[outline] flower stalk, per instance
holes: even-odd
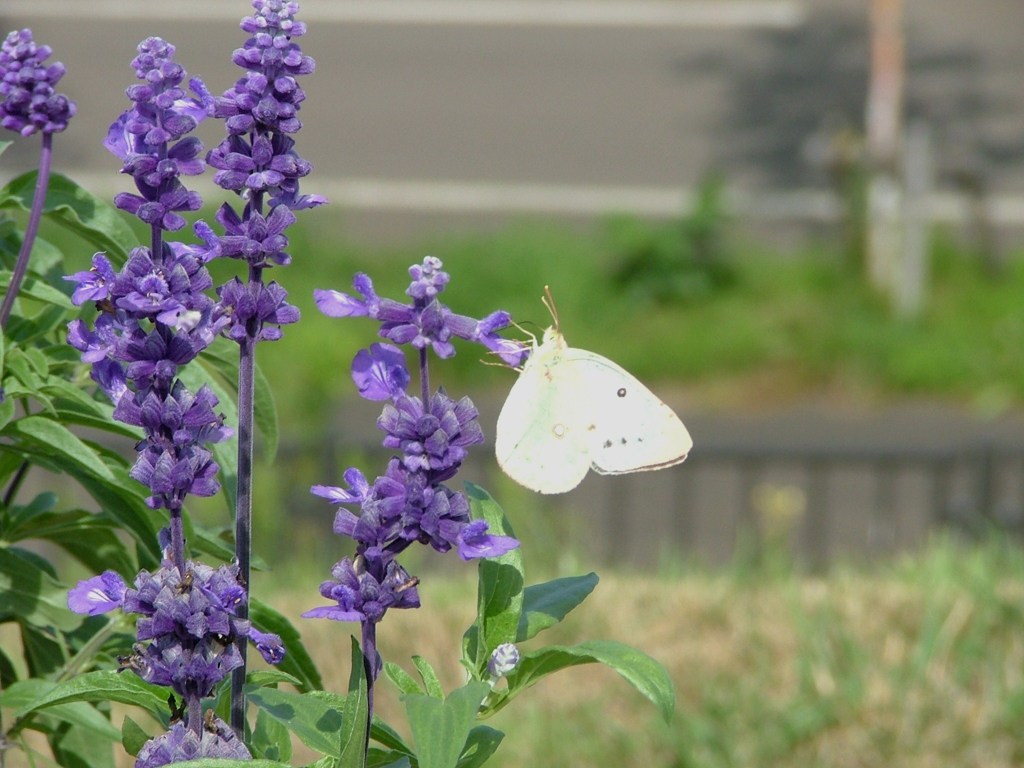
[[[0,331],[6,328],[18,293],[28,269],[31,254],[45,205],[53,155],[53,134],[64,130],[76,111],[75,103],[62,94],[57,93],[53,88],[66,72],[63,63],[44,64],[53,51],[50,47],[36,45],[29,28],[9,33],[0,47],[0,126],[27,138],[37,132],[41,133],[41,150],[33,198],[24,236],[9,284],[0,307]]]
[[[176,374],[232,325],[233,313],[204,293],[213,285],[205,264],[218,254],[220,243],[201,221],[195,228],[204,244],[188,245],[165,239],[165,232],[181,229],[186,223],[180,212],[198,210],[203,200],[183,186],[180,176],[202,173],[201,142],[188,135],[213,106],[201,80],[189,80],[190,96],[182,86],[187,74],[173,59],[174,47],[158,37],[141,42],[133,66],[141,83],[126,89],[133,105],[112,124],[104,144],[122,160],[122,171],[133,178],[136,192],[116,195],[114,204],[150,225],[150,245],[136,247],[117,274],[103,253],[93,255],[93,268],[67,277],[77,284],[72,298],[76,305],[95,300],[100,311],[92,329],[78,319],[69,326],[68,340],[93,367],[92,376],[115,404],[114,417],[143,430],[131,476],[149,488],[148,507],[167,510],[169,526],[161,531],[162,564],[155,572],[141,571],[130,588],[111,571],[82,582],[69,593],[69,605],[75,612],[94,614],[116,609],[138,616],[133,653],[120,659],[121,668],[131,670],[148,682],[169,687],[180,701],[172,706],[172,729],[147,743],[139,753],[135,768],[150,768],[195,757],[250,758],[247,748],[228,725],[202,710],[202,699],[211,696],[218,683],[246,663],[239,648],[253,641],[269,663],[278,663],[285,652],[278,637],[258,632],[247,619],[247,579],[241,579],[237,563],[214,568],[187,558],[183,519],[187,496],[211,496],[220,489],[211,446],[232,434],[215,410],[218,400],[206,384],[193,394]]]
[[[288,264],[286,228],[296,220],[292,211],[317,206],[327,201],[319,195],[299,195],[299,179],[310,173],[311,165],[296,153],[292,137],[302,126],[296,115],[305,95],[296,78],[314,72],[314,59],[303,54],[294,39],[306,33],[305,24],[295,19],[299,4],[285,0],[252,0],[253,14],[243,19],[240,27],[251,36],[231,58],[246,73],[213,104],[212,115],[224,120],[228,136],[206,156],[208,163],[217,170],[214,180],[220,186],[239,195],[244,202],[241,215],[226,203],[216,215],[226,234],[218,239],[218,255],[242,259],[247,265],[246,283],[237,279],[219,289],[221,306],[231,325],[225,334],[239,344],[238,403],[238,446],[235,512],[235,548],[240,580],[249,584],[252,540],[252,482],[254,439],[254,397],[257,342],[280,339],[280,329],[273,327],[298,321],[299,311],[285,302],[286,292],[275,283],[265,284],[263,274],[268,267]],[[244,732],[245,643],[239,642],[243,663],[232,675],[231,725],[239,735]],[[242,616],[247,616],[247,606],[242,606]]]
[[[362,398],[386,403],[377,424],[385,434],[383,446],[395,451],[384,472],[371,483],[358,468],[350,468],[343,474],[348,488],[315,485],[310,491],[338,505],[333,531],[356,542],[355,556],[340,559],[320,587],[321,595],[334,603],[307,611],[303,617],[360,622],[369,717],[372,722],[375,683],[382,668],[377,649],[376,627],[390,608],[419,608],[418,580],[399,563],[398,555],[417,542],[443,553],[455,549],[463,560],[500,556],[518,546],[516,539],[489,533],[486,521],[471,519],[469,502],[464,493],[452,490],[447,483],[456,475],[470,447],[484,442],[476,408],[467,396],[455,402],[442,389],[430,390],[429,351],[444,359],[455,355],[454,337],[480,343],[514,365],[523,361],[524,347],[497,335],[512,322],[506,312],[496,312],[481,320],[454,313],[438,299],[450,279],[440,260],[429,256],[409,269],[412,281],[406,292],[413,302],[407,304],[378,296],[368,276],[359,273],[353,283],[357,296],[326,289],[314,292],[317,305],[324,314],[335,317],[367,317],[380,323],[380,335],[392,343],[376,343],[356,354],[352,364],[352,377]],[[421,397],[407,394],[411,379],[402,349],[398,345],[410,345],[416,350]]]

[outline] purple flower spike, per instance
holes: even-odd
[[[326,199],[318,195],[301,195],[298,181],[310,173],[313,166],[298,155],[291,135],[302,128],[297,114],[306,95],[296,79],[315,71],[315,61],[303,53],[294,39],[306,33],[305,24],[294,19],[299,4],[280,0],[253,0],[254,15],[244,18],[240,27],[252,36],[232,55],[233,63],[247,71],[233,86],[214,102],[213,115],[224,120],[229,135],[207,156],[207,162],[218,171],[214,178],[215,183],[250,199],[267,194],[271,206],[297,210],[321,205]]]
[[[495,312],[480,320],[454,313],[439,300],[450,280],[439,259],[429,256],[408,270],[412,279],[405,294],[412,299],[411,305],[378,296],[368,275],[356,274],[353,294],[323,289],[313,292],[319,310],[332,317],[368,317],[380,323],[380,334],[393,344],[376,343],[356,354],[352,367],[353,380],[363,398],[387,402],[376,425],[385,433],[383,445],[395,452],[384,473],[371,483],[354,467],[344,474],[348,487],[314,486],[311,492],[341,506],[335,512],[333,531],[356,542],[356,558],[340,560],[332,571],[333,580],[321,584],[321,594],[336,603],[309,611],[304,616],[363,623],[364,642],[389,608],[419,607],[418,581],[401,568],[396,558],[413,543],[425,544],[442,553],[455,549],[463,560],[499,556],[519,546],[517,539],[489,534],[486,520],[472,521],[468,496],[445,485],[458,471],[470,448],[484,441],[477,410],[468,397],[455,402],[441,389],[428,396],[427,347],[443,358],[454,355],[454,337],[477,342],[499,353],[507,362],[520,363],[524,358],[521,344],[501,339],[498,332],[512,324],[507,312]],[[410,378],[400,344],[408,344],[422,352],[419,356],[423,398],[407,394]],[[373,668],[372,636],[370,650],[363,648]]]
[[[62,94],[56,93],[54,88],[66,71],[62,63],[44,64],[53,51],[47,46],[39,46],[33,41],[30,29],[22,29],[8,34],[0,48],[0,126],[26,137],[40,131],[47,134],[63,131],[77,111],[75,103]]]
[[[125,596],[126,585],[119,575],[113,571],[107,570],[103,574],[79,582],[77,586],[71,589],[68,594],[68,607],[73,612],[92,616],[107,612],[121,607]]]
[[[130,86],[125,92],[135,104],[110,125],[104,146],[123,161],[122,172],[132,175],[139,194],[121,193],[114,198],[117,207],[134,215],[154,227],[165,230],[178,230],[187,223],[178,212],[199,210],[202,203],[201,197],[183,186],[178,178],[182,175],[195,175],[203,172],[202,143],[196,137],[185,137],[212,108],[212,98],[200,80],[192,79],[189,84],[195,96],[189,96],[181,86],[186,76],[184,69],[173,61],[175,47],[158,37],[150,37],[139,44],[132,66],[142,83]]]
[[[251,761],[251,755],[246,747],[235,735],[233,731],[224,721],[212,716],[211,709],[201,731],[198,735],[180,722],[173,725],[169,731],[149,741],[140,749],[135,764],[135,768],[158,768],[162,766],[204,758],[216,758]]]
[[[405,357],[400,349],[392,345],[375,343],[369,349],[359,350],[352,363],[352,377],[361,396],[368,400],[379,401],[397,398],[405,393],[410,381],[410,374],[405,365]]]

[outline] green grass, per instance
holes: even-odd
[[[368,272],[381,294],[401,298],[408,283],[407,267],[429,254],[440,257],[453,278],[444,298],[454,310],[477,317],[502,307],[530,332],[537,333],[552,322],[540,301],[544,286],[550,284],[569,343],[603,353],[658,387],[685,389],[698,401],[727,405],[799,397],[809,392],[875,399],[915,394],[946,398],[992,410],[1024,403],[1024,312],[1024,258],[1012,253],[1002,274],[992,276],[942,232],[933,237],[932,270],[924,313],[912,320],[896,318],[843,256],[840,244],[811,243],[794,251],[726,236],[722,250],[733,271],[732,283],[680,304],[647,303],[614,283],[623,243],[645,239],[665,243],[673,229],[634,220],[609,221],[610,226],[571,227],[525,220],[491,233],[436,235],[405,244],[377,247],[356,243],[318,211],[304,212],[291,233],[293,265],[268,271],[267,277],[283,283],[304,317],[299,324],[286,328],[284,341],[260,347],[259,361],[277,392],[281,418],[305,433],[325,429],[324,411],[333,403],[355,397],[347,371],[354,352],[377,338],[371,321],[328,319],[315,310],[313,288],[349,289],[355,271]],[[509,372],[483,364],[481,350],[464,344],[455,359],[434,367],[434,380],[455,393],[505,392],[510,384]],[[238,272],[237,262],[214,264],[215,279],[219,282]],[[79,245],[69,268],[85,268],[92,250]],[[59,235],[55,240],[72,252],[75,246]]]
[[[613,241],[604,229],[572,230],[551,225],[521,224],[491,234],[454,236],[388,248],[358,247],[337,232],[316,223],[312,213],[294,235],[294,266],[275,272],[303,312],[303,322],[287,330],[284,342],[261,349],[262,363],[280,395],[283,415],[304,425],[322,424],[320,406],[353,395],[347,373],[352,354],[375,339],[373,324],[363,320],[330,320],[317,313],[310,296],[315,286],[348,290],[354,271],[369,272],[382,295],[401,296],[408,281],[406,268],[429,253],[441,257],[453,278],[444,298],[457,311],[478,316],[503,307],[531,332],[538,332],[551,322],[540,300],[544,285],[551,285],[563,329],[571,344],[601,352],[658,386],[685,389],[709,400],[796,397],[808,390],[855,397],[938,396],[992,409],[1024,402],[1024,312],[1024,261],[1011,261],[1004,273],[993,279],[945,238],[936,238],[928,303],[920,318],[897,319],[842,259],[827,247],[808,247],[798,252],[778,252],[759,245],[732,245],[735,283],[703,298],[677,305],[645,303],[618,289],[611,278],[617,262]],[[453,361],[434,366],[435,380],[455,392],[505,391],[509,385],[508,373],[481,364],[482,354],[465,346]]]
[[[867,569],[837,566],[822,578],[775,570],[754,579],[745,567],[677,576],[607,573],[588,602],[540,641],[569,643],[601,637],[629,642],[666,665],[677,686],[677,712],[672,724],[662,724],[653,708],[614,674],[592,666],[568,670],[531,689],[490,723],[508,734],[493,766],[658,766],[714,768],[920,768],[927,766],[1008,768],[1024,762],[1024,672],[1024,552],[999,538],[973,545],[938,536],[924,551]],[[474,600],[471,580],[430,576],[421,585],[422,609],[390,612],[377,631],[383,657],[411,669],[410,656],[419,652],[440,671],[447,687],[457,687],[464,678],[453,656],[462,630],[471,619]],[[331,688],[344,685],[348,657],[335,652],[347,630],[329,622],[302,622],[301,629]],[[396,692],[385,682],[377,694],[378,709],[393,723],[403,721]],[[289,613],[308,606],[308,595],[281,589],[269,598]]]

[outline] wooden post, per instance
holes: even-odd
[[[866,143],[868,162],[866,258],[868,277],[872,284],[891,295],[896,281],[896,272],[902,250],[903,198],[899,161],[905,73],[902,22],[902,0],[871,0],[870,13],[871,43],[870,77],[866,108]]]

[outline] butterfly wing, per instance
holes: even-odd
[[[562,353],[559,367],[562,376],[580,382],[574,397],[581,407],[577,412],[578,428],[587,434],[587,453],[592,468],[600,474],[618,474],[663,468],[682,462],[692,446],[692,440],[686,428],[676,414],[641,382],[619,365],[598,354],[580,349],[568,348]]]
[[[545,494],[564,493],[576,487],[587,473],[591,462],[588,454],[589,436],[580,427],[578,391],[580,384],[573,380],[575,373],[573,366],[563,366],[564,342],[559,337],[545,335],[545,343],[535,349],[510,392],[499,415],[496,428],[496,457],[501,468],[518,483],[532,490]]]

